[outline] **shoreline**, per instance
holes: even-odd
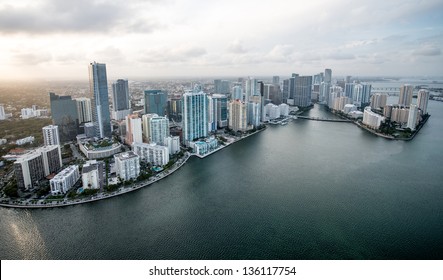
[[[192,153],[186,152],[185,156],[174,164],[173,168],[163,171],[154,176],[147,180],[140,182],[134,184],[127,187],[121,187],[117,190],[110,193],[102,193],[96,194],[92,196],[83,198],[79,198],[71,201],[66,199],[67,200],[56,200],[59,202],[54,204],[55,200],[45,204],[24,204],[4,203],[0,203],[0,207],[10,208],[31,209],[43,209],[64,207],[78,205],[102,200],[107,199],[125,194],[146,187],[163,179],[169,176],[179,169],[193,156],[203,159],[233,144],[258,133],[266,129],[266,128],[261,129],[249,134],[242,137],[232,142],[222,146],[202,156]],[[177,162],[179,163],[177,166]]]

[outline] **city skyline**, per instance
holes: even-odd
[[[4,1],[0,6],[0,54],[2,79],[84,79],[86,65],[92,61],[104,61],[109,67],[108,77],[113,80],[117,78],[184,76],[284,75],[295,71],[301,75],[311,75],[325,68],[332,68],[336,76],[354,75],[363,76],[405,76],[436,75],[443,60],[443,20],[441,16],[443,5],[440,1],[391,1],[387,2],[375,1],[312,1],[301,6],[291,1],[275,1],[270,5],[257,5],[252,1],[212,3],[201,1],[96,2],[82,1],[72,2],[45,0],[41,1]]]

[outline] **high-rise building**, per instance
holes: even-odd
[[[134,115],[130,115],[126,116],[126,141],[125,141],[128,145],[132,145],[134,142],[137,143],[141,143],[143,142],[142,133],[142,127],[141,118],[136,114],[132,114]]]
[[[207,102],[206,93],[193,91],[189,91],[184,93],[182,97],[183,126],[183,140],[185,145],[189,145],[189,141],[190,142],[198,138],[207,137],[208,133],[207,116]]]
[[[294,103],[295,106],[304,107],[311,105],[312,76],[297,76],[295,79]]]
[[[44,145],[46,146],[51,145],[60,145],[59,134],[57,125],[49,125],[42,128],[42,129],[44,141]]]
[[[128,80],[119,79],[114,83],[112,85],[113,92],[112,96],[113,104],[113,108],[112,117],[116,120],[120,120],[125,119],[126,115],[131,114],[131,110],[129,92]]]
[[[132,179],[135,179],[139,176],[140,172],[140,157],[133,152],[131,150],[130,152],[126,152],[114,155],[116,171],[117,176],[121,178],[124,181],[128,181]]]
[[[92,113],[91,100],[92,99],[83,97],[81,98],[77,98],[75,99],[77,107],[78,116],[79,120],[79,123],[87,123],[92,121]]]
[[[278,76],[273,76],[272,79],[272,83],[276,85],[279,85],[280,81],[280,77]]]
[[[181,96],[174,96],[168,101],[169,107],[169,119],[173,121],[181,122],[182,118],[182,101]]]
[[[327,83],[331,84],[332,82],[332,70],[330,69],[325,69],[324,80]]]
[[[165,137],[164,142],[165,146],[168,147],[169,154],[172,155],[177,153],[180,152],[180,137],[178,136],[167,136],[169,137]]]
[[[247,106],[243,101],[239,100],[234,100],[229,103],[229,114],[230,112],[229,121],[229,128],[233,130],[234,131],[246,131],[248,128],[247,121],[248,117]]]
[[[230,92],[230,82],[227,80],[223,80],[217,79],[215,80],[214,81],[214,93],[223,94],[229,94]]]
[[[242,96],[243,95],[242,91],[242,87],[239,85],[237,85],[233,87],[232,91],[231,100],[235,100],[238,99],[242,100],[243,99]]]
[[[407,124],[407,128],[410,128],[411,130],[415,130],[418,122],[418,117],[419,117],[418,113],[418,109],[417,105],[413,104],[411,104],[409,110],[409,112]]]
[[[94,62],[89,64],[89,73],[90,91],[93,97],[92,115],[92,119],[94,124],[95,129],[96,137],[101,138],[111,138],[112,131],[111,127],[109,106],[108,89],[106,68],[106,64],[103,64]]]
[[[344,92],[346,97],[353,98],[354,86],[356,85],[352,83],[346,83],[345,86]]]
[[[383,108],[386,106],[387,100],[387,94],[383,93],[375,93],[375,94],[371,96],[371,107],[376,109]]]
[[[59,145],[52,145],[50,146],[46,146],[33,151],[31,153],[24,155],[16,160],[14,163],[14,171],[18,187],[23,190],[27,190],[35,185],[38,181],[42,179],[49,174],[57,172],[62,166],[61,154]]]
[[[409,85],[405,84],[400,87],[399,101],[398,104],[402,106],[408,106],[412,103],[413,91],[414,87],[411,85]]]
[[[71,96],[61,96],[54,94],[56,93],[49,93],[50,97],[50,102],[52,118],[53,124],[58,126],[60,140],[63,144],[63,142],[76,140],[76,137],[78,133],[79,123],[76,101],[71,99]]]
[[[284,81],[283,79],[282,97],[282,102],[287,103],[287,99],[289,98],[289,93],[290,81],[289,79],[285,79]]]
[[[50,180],[50,186],[51,194],[55,195],[60,194],[64,194],[68,192],[75,184],[79,179],[80,177],[79,169],[78,165],[71,165],[66,168],[60,172]]]
[[[149,143],[155,143],[161,145],[165,145],[164,141],[165,137],[167,137],[170,135],[169,130],[169,121],[167,117],[165,116],[159,116],[155,115],[150,118],[148,118],[148,130],[147,139]]]
[[[167,94],[161,90],[145,90],[144,93],[144,110],[145,114],[156,114],[160,116],[165,116],[167,113],[166,109],[167,103]]]
[[[363,83],[362,84],[362,102],[364,105],[368,105],[370,103],[370,99],[372,86],[371,84]]]
[[[427,114],[427,109],[429,97],[429,91],[424,89],[420,89],[418,92],[418,96],[417,103],[418,107],[421,111],[422,116],[423,115]]]
[[[226,95],[222,94],[213,94],[208,96],[207,95],[208,101],[207,109],[208,115],[208,131],[214,131],[218,128],[227,127],[227,99]]]
[[[251,100],[251,101],[247,103],[247,123],[248,125],[252,125],[253,127],[257,127],[260,125],[260,121],[262,117],[261,110],[261,102]]]

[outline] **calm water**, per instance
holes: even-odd
[[[268,127],[265,131],[231,146],[203,160],[194,158],[175,174],[147,188],[122,196],[94,203],[57,209],[29,210],[0,209],[0,259],[443,259],[443,102],[429,101],[431,119],[412,142],[390,141],[376,137],[351,124],[297,120],[285,126]],[[332,117],[318,105],[307,114]]]

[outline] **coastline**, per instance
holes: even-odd
[[[176,162],[171,169],[168,169],[161,172],[147,180],[133,184],[127,187],[121,187],[117,190],[110,193],[100,193],[89,197],[74,199],[76,200],[59,200],[44,204],[15,204],[13,201],[21,201],[19,200],[10,201],[13,203],[0,203],[0,207],[10,208],[33,209],[51,208],[72,206],[82,204],[103,200],[122,195],[148,186],[161,180],[169,176],[182,167],[190,157],[195,156],[202,159],[215,153],[235,143],[258,133],[266,129],[266,127],[241,137],[232,142],[222,146],[202,156],[192,153],[186,152],[184,157]]]

